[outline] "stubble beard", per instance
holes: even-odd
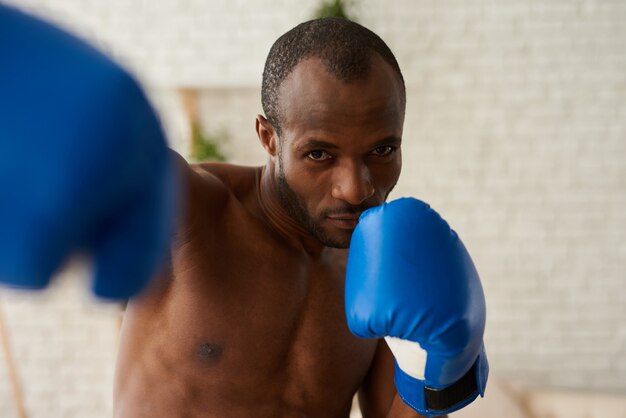
[[[300,224],[305,230],[319,241],[325,246],[335,248],[344,249],[349,248],[351,239],[352,233],[347,231],[344,238],[335,238],[331,236],[324,230],[320,224],[321,221],[314,218],[308,210],[304,199],[294,191],[287,181],[283,167],[281,147],[279,145],[278,154],[278,166],[277,191],[281,206],[283,207],[290,217]],[[354,206],[346,205],[342,208],[336,208],[335,210],[322,213],[319,219],[323,220],[329,215],[336,213],[361,213],[369,208],[381,203],[365,204],[358,206]],[[384,196],[383,203],[395,187],[395,182]]]
[[[304,199],[295,192],[287,182],[283,168],[282,159],[279,151],[278,166],[277,191],[280,202],[282,206],[291,218],[301,225],[305,230],[323,244],[324,246],[343,249],[348,248],[350,243],[351,233],[345,238],[341,240],[330,236],[322,227],[319,222],[311,215],[306,206]]]

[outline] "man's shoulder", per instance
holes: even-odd
[[[187,182],[188,192],[187,206],[198,215],[204,217],[208,215],[219,217],[236,213],[241,216],[243,212],[255,212],[258,187],[262,167],[243,166],[225,163],[211,162],[191,163]]]
[[[259,177],[262,167],[242,166],[228,163],[216,162],[202,162],[191,164],[192,170],[200,177],[204,179],[211,191],[214,192],[218,189],[232,195],[240,200],[256,192]]]

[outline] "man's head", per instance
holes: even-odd
[[[278,38],[271,48],[264,67],[262,83],[262,105],[264,113],[279,135],[281,131],[281,109],[279,97],[280,86],[302,60],[314,57],[320,59],[324,64],[328,72],[339,80],[347,82],[362,78],[368,74],[372,56],[377,55],[381,58],[396,72],[401,85],[403,105],[405,102],[405,89],[403,76],[395,57],[384,41],[372,31],[354,22],[339,18],[324,18],[301,23]]]
[[[397,182],[401,167],[400,145],[405,107],[405,86],[399,67],[391,51],[377,35],[356,23],[340,19],[326,18],[301,24],[278,39],[270,51],[263,76],[262,101],[267,118],[257,117],[257,131],[263,145],[270,155],[269,167],[273,174],[280,202],[289,214],[324,245],[343,248],[347,247],[359,214],[369,207],[381,204]]]

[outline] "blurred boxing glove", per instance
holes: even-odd
[[[415,199],[404,198],[371,209],[363,213],[352,237],[347,268],[345,301],[348,324],[353,333],[364,338],[385,338],[396,360],[395,381],[397,391],[405,403],[423,415],[430,416],[446,414],[462,408],[484,393],[488,375],[488,364],[483,343],[486,314],[484,294],[474,264],[459,237],[439,215],[425,203]]]
[[[0,282],[17,287],[38,289],[46,286],[54,272],[74,251],[87,251],[93,255],[95,266],[94,293],[103,298],[124,299],[135,294],[148,282],[167,247],[172,226],[174,182],[173,169],[160,123],[139,86],[123,69],[84,42],[53,26],[6,6],[0,6]]]

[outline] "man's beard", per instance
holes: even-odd
[[[279,199],[282,206],[290,216],[308,232],[325,246],[336,248],[348,248],[349,244],[349,238],[341,241],[329,236],[323,229],[318,221],[313,218],[309,212],[304,201],[289,185],[286,179],[281,166],[277,181],[277,190]]]
[[[278,196],[281,204],[290,217],[300,224],[305,230],[323,244],[324,246],[344,249],[349,247],[352,234],[352,231],[344,230],[345,234],[343,238],[329,236],[320,223],[330,215],[341,214],[359,214],[371,207],[376,206],[383,203],[366,202],[356,206],[345,203],[340,207],[324,211],[317,220],[311,215],[307,207],[304,199],[295,192],[287,182],[283,166],[281,147],[279,144],[278,155],[278,167],[277,190]],[[383,202],[386,201],[387,197],[395,187],[395,183],[386,193]]]
[[[277,192],[282,206],[286,211],[290,217],[300,224],[305,230],[323,244],[324,246],[344,249],[349,247],[352,232],[345,230],[345,234],[343,238],[330,236],[323,228],[320,224],[327,216],[333,214],[360,213],[370,206],[356,207],[349,205],[322,213],[318,221],[309,212],[303,198],[296,193],[287,182],[283,168],[282,160],[279,154],[279,165],[277,183]]]

